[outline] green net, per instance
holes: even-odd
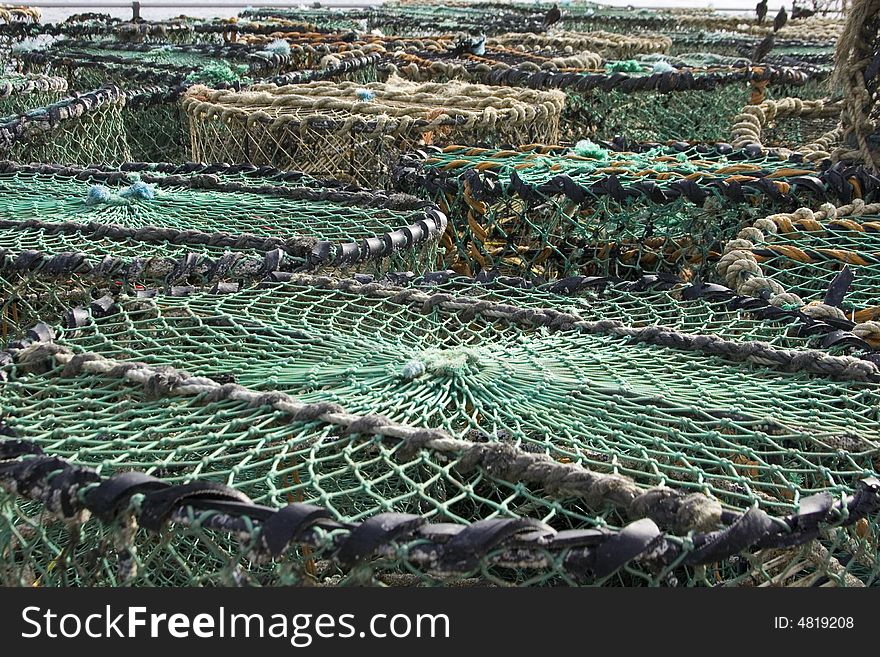
[[[4,277],[1,299],[4,342],[59,307],[57,301],[72,294],[100,296],[109,289],[133,291],[145,284],[156,287],[259,278],[275,270],[293,271],[318,267],[357,271],[375,271],[424,268],[436,258],[436,244],[447,220],[427,204],[401,195],[395,197],[316,181],[302,174],[244,166],[186,166],[130,164],[121,170],[23,166],[7,162],[0,164],[0,268]]]
[[[632,60],[605,62],[604,68],[558,60],[529,53],[485,51],[480,54],[458,55],[454,52],[398,53],[388,70],[414,81],[459,79],[487,84],[546,89],[560,89],[567,94],[561,121],[562,139],[573,141],[583,138],[611,139],[619,135],[638,141],[684,140],[698,142],[726,140],[734,118],[745,105],[760,102],[765,96],[819,98],[827,96],[826,81],[828,71],[795,67],[710,65],[675,67],[666,60],[639,62]]]
[[[34,75],[21,75],[7,73],[0,77],[0,116],[15,115],[50,104],[61,99],[66,95],[67,83],[63,78]]]
[[[801,207],[792,213],[778,213],[760,220],[742,231],[725,246],[725,255],[718,262],[717,272],[733,287],[750,296],[764,296],[776,305],[800,309],[802,313],[823,321],[848,320],[856,323],[854,333],[875,345],[880,344],[880,305],[877,298],[878,236],[880,231],[879,204],[866,205],[862,199],[854,199],[851,203],[837,208],[828,203],[815,211]]]
[[[505,151],[453,146],[404,161],[396,172],[397,185],[411,193],[427,195],[438,203],[451,220],[442,244],[445,249],[442,265],[465,275],[487,270],[518,276],[553,278],[577,274],[628,277],[659,271],[704,276],[723,245],[743,226],[776,209],[789,208],[796,198],[817,199],[847,191],[830,189],[813,166],[791,159],[757,153],[751,157],[726,145],[691,147],[687,145],[642,147],[640,153],[629,150],[633,145],[622,144],[620,152],[585,140],[570,148],[537,146]],[[873,187],[869,177],[862,176],[862,192],[868,194]]]
[[[319,265],[392,267],[406,270],[433,258],[437,236],[444,228],[446,219],[429,204],[407,196],[321,185],[299,175],[271,177],[271,171],[261,176],[232,173],[212,175],[212,168],[198,165],[156,175],[145,167],[140,172],[68,168],[45,166],[22,166],[6,161],[0,174],[0,216],[10,225],[30,226],[52,232],[90,234],[111,239],[206,247],[263,252],[275,251]]]
[[[419,286],[432,290],[532,308],[553,308],[573,313],[588,321],[613,320],[631,326],[661,326],[688,334],[716,336],[734,342],[762,341],[783,349],[825,349],[834,354],[860,353],[871,354],[871,345],[855,340],[844,322],[818,323],[797,310],[781,308],[759,298],[739,295],[729,288],[713,283],[685,282],[671,275],[646,275],[630,281],[603,276],[575,276],[540,284],[520,277],[482,274],[475,278],[462,276],[450,270],[418,275],[409,272],[388,274],[387,279],[395,284]]]
[[[77,88],[92,88],[101,80],[112,79],[124,86],[126,99],[120,110],[124,128],[109,126],[124,140],[125,156],[111,153],[94,160],[118,163],[127,160],[143,162],[185,162],[190,159],[191,141],[188,130],[188,122],[180,105],[180,98],[184,91],[195,82],[209,82],[222,87],[238,87],[245,79],[225,64],[204,67],[197,71],[187,67],[171,66],[151,68],[82,60],[74,62],[66,58],[59,58],[51,68],[61,73]],[[328,57],[321,68],[309,69],[272,77],[269,81],[274,84],[294,84],[318,80],[343,80],[375,81],[379,55],[350,51],[339,57]]]
[[[2,157],[27,162],[46,162],[70,164],[87,164],[93,162],[115,163],[130,160],[122,117],[125,96],[121,89],[112,85],[89,92],[68,97],[53,104],[0,120],[0,153]]]
[[[557,139],[558,120],[563,98],[558,92],[527,91],[458,83],[417,84],[395,79],[386,83],[365,84],[316,82],[289,86],[257,85],[244,92],[214,90],[198,85],[188,90],[182,102],[189,119],[193,161],[243,161],[301,170],[316,176],[346,180],[374,188],[387,181],[388,170],[400,154],[426,143],[449,143],[453,141],[501,143]]]
[[[221,67],[229,70],[235,81],[262,79],[305,67],[305,59],[297,55],[285,42],[282,47],[271,50],[240,44],[217,45],[213,44],[128,44],[111,41],[77,41],[64,39],[44,49],[28,53],[21,58],[26,70],[43,69],[60,75],[63,71],[76,71],[79,62],[114,65],[135,68],[172,71],[202,72],[206,69]],[[78,84],[95,85],[92,77],[79,73]],[[124,84],[123,80],[112,80],[119,84]],[[100,75],[100,71],[95,71],[95,75]]]
[[[558,531],[592,532],[592,539],[649,530],[641,549],[609,559],[579,561],[552,541],[534,555],[527,543],[479,545],[465,561],[415,558],[421,534],[398,532],[390,549],[352,561],[319,543],[317,555],[290,549],[282,560],[258,560],[257,512],[233,511],[250,525],[245,546],[216,537],[182,495],[156,519],[150,496],[132,499],[132,509],[147,529],[171,521],[161,539],[122,521],[52,523],[43,505],[7,498],[1,518],[11,546],[0,561],[9,583],[274,583],[311,578],[328,585],[347,577],[362,582],[393,575],[415,584],[462,579],[510,584],[711,584],[774,581],[777,555],[762,551],[807,542],[795,553],[820,555],[781,576],[856,585],[875,582],[876,483],[859,484],[876,470],[876,366],[866,361],[804,350],[802,358],[759,342],[742,342],[732,351],[685,340],[676,348],[660,346],[658,334],[606,321],[590,322],[573,315],[426,290],[305,277],[269,287],[219,294],[125,298],[75,314],[52,343],[46,326],[13,347],[1,392],[7,433],[74,463],[94,467],[102,479],[130,469],[146,471],[172,484],[196,480],[229,486],[271,511],[292,502],[318,504],[337,522],[360,522],[388,512],[413,514],[425,522],[477,526],[485,519],[543,522]],[[34,497],[41,474],[63,470],[56,461],[35,469],[16,463],[3,470],[20,496]],[[55,504],[53,517],[72,517],[88,491],[80,491],[69,514]],[[749,524],[771,514],[756,536]],[[822,534],[797,534],[822,521]],[[164,366],[186,364],[190,376]]]

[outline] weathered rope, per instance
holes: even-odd
[[[337,280],[327,277],[302,274],[284,274],[283,279],[297,284],[352,292],[421,307],[425,313],[438,306],[455,313],[478,313],[484,316],[535,327],[545,327],[551,330],[573,330],[591,334],[610,335],[650,344],[691,351],[697,351],[735,361],[747,361],[778,368],[788,372],[806,372],[854,381],[880,381],[880,368],[875,363],[850,356],[833,356],[819,350],[799,350],[778,348],[759,341],[742,342],[730,341],[714,335],[690,334],[660,326],[632,327],[615,320],[586,321],[575,314],[553,310],[527,308],[445,293],[430,294],[417,289],[396,287],[379,283],[362,283],[354,279]]]
[[[795,222],[806,222],[815,225],[819,222],[880,212],[880,203],[866,204],[862,199],[855,199],[852,203],[837,207],[829,203],[822,204],[816,211],[803,207],[788,213],[779,213],[756,220],[751,226],[742,229],[737,236],[726,244],[717,265],[717,271],[726,283],[739,294],[753,297],[766,298],[771,305],[797,309],[802,313],[814,319],[832,318],[847,320],[846,314],[839,308],[820,301],[805,302],[797,295],[785,290],[782,285],[765,274],[752,251],[757,244],[771,241],[780,229]],[[880,345],[880,323],[873,321],[856,323],[851,333],[873,345]]]
[[[763,144],[763,131],[775,121],[788,118],[808,120],[815,119],[826,119],[839,116],[843,106],[840,101],[814,100],[804,100],[797,98],[785,98],[777,100],[766,100],[759,104],[744,107],[741,113],[735,117],[731,131],[731,143],[735,149],[760,148],[763,153],[771,148]],[[801,153],[807,161],[818,161],[829,157],[833,148],[842,139],[842,131],[839,127],[820,136],[810,143],[799,145],[793,145],[793,149],[785,148],[776,148],[781,153]]]
[[[843,90],[844,111],[842,117],[844,132],[844,144],[832,153],[835,160],[858,159],[875,170],[880,170],[880,147],[877,143],[880,133],[880,116],[878,112],[876,92],[872,95],[867,86],[876,87],[878,47],[878,16],[880,12],[880,0],[854,0],[848,10],[846,24],[838,42],[835,58],[835,81]]]

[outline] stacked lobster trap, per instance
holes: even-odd
[[[813,100],[828,95],[827,80],[830,71],[812,66],[781,66],[765,63],[756,66],[747,60],[700,53],[692,56],[656,53],[653,41],[649,40],[648,51],[627,59],[609,59],[590,51],[578,51],[551,41],[545,46],[529,50],[519,50],[504,46],[487,46],[481,41],[470,40],[464,48],[456,46],[447,51],[399,52],[386,68],[392,74],[419,81],[442,81],[458,79],[486,84],[534,89],[560,90],[567,95],[562,120],[562,137],[570,141],[581,138],[610,139],[622,134],[639,141],[689,140],[700,142],[726,140],[734,118],[744,105],[770,98],[796,97]],[[694,112],[703,118],[694,124]]]
[[[532,146],[507,150],[477,148],[458,145],[415,154],[401,161],[396,173],[398,185],[409,192],[429,196],[447,212],[451,222],[442,243],[445,250],[443,266],[467,275],[493,270],[509,275],[551,279],[577,275],[629,277],[662,272],[702,278],[727,241],[752,222],[775,209],[793,208],[800,203],[851,198],[854,188],[872,195],[878,180],[864,171],[856,171],[853,182],[838,180],[839,169],[822,171],[795,153],[789,156],[753,148],[747,152],[723,143],[690,147],[686,142],[672,145],[611,143],[602,145],[586,140],[571,147]]]
[[[250,8],[234,18],[127,21],[86,13],[54,25],[0,15],[0,343],[0,584],[18,586],[365,585],[552,586],[876,586],[880,580],[880,300],[880,178],[877,173],[875,0],[857,1],[846,16],[733,16],[705,10],[639,11],[580,2],[511,4],[392,2],[368,9]]]

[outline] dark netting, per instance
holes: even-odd
[[[762,342],[693,339],[672,329],[650,330],[607,320],[589,321],[569,313],[430,290],[296,276],[290,282],[235,291],[127,298],[72,314],[66,329],[37,326],[4,356],[5,459],[0,477],[10,492],[0,522],[13,541],[2,562],[5,580],[19,584],[96,584],[279,583],[312,579],[323,585],[405,576],[405,584],[466,581],[512,584],[739,584],[807,582],[861,585],[876,581],[877,484],[877,366],[865,360],[807,350],[786,351]],[[389,523],[399,529],[362,555],[305,540],[309,552],[283,549],[293,534],[278,536],[268,522],[274,511],[292,502],[318,505],[331,521]],[[113,496],[89,493],[100,480],[137,469],[173,485],[210,481],[152,496],[162,485],[144,477]],[[423,522],[460,525],[434,537],[446,546],[419,558]],[[202,517],[192,491],[220,512],[220,525],[189,524]],[[511,524],[504,539],[481,539],[488,519]],[[249,529],[241,546],[213,532],[236,527],[239,517]],[[613,536],[639,537],[628,553],[600,545]],[[539,558],[514,526],[545,536]],[[82,473],[39,456],[40,451],[96,470]],[[450,534],[466,531],[471,540],[451,542]],[[223,502],[264,505],[255,511]],[[85,521],[84,507],[104,518]],[[166,538],[154,547],[158,528]]]
[[[450,218],[449,228],[440,245],[446,250],[441,265],[469,275],[481,271],[549,278],[577,275],[607,275],[629,278],[654,271],[705,277],[724,244],[745,225],[774,210],[793,209],[800,199],[844,198],[854,193],[872,195],[878,181],[863,171],[854,171],[855,187],[834,173],[826,173],[796,157],[790,158],[733,150],[729,144],[693,147],[685,145],[642,147],[640,152],[614,150],[585,140],[572,147],[529,146],[516,150],[490,150],[457,145],[405,159],[395,172],[399,188],[434,199]]]

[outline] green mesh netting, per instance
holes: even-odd
[[[438,233],[446,220],[426,203],[404,195],[392,196],[355,189],[336,189],[330,184],[321,186],[307,178],[280,175],[273,179],[271,169],[262,178],[234,172],[220,177],[203,171],[224,171],[224,167],[197,167],[194,173],[157,174],[94,169],[87,170],[5,164],[0,175],[0,217],[11,225],[26,224],[52,233],[91,233],[90,237],[177,244],[258,252],[276,251],[314,263],[345,267],[391,267],[405,270],[433,260]]]
[[[732,35],[725,33],[705,33],[697,32],[692,34],[675,34],[669,53],[674,56],[697,52],[742,59],[748,61],[755,57],[763,37],[759,36]],[[831,67],[835,45],[834,40],[824,41],[820,40],[816,41],[796,39],[775,39],[768,54],[762,58],[762,62],[781,65],[812,67],[827,69]]]
[[[751,294],[781,295],[779,303],[798,307],[807,304],[803,312],[810,312],[810,305],[823,304],[817,312],[867,325],[859,329],[865,332],[864,338],[874,341],[880,340],[880,325],[874,326],[880,318],[877,281],[880,258],[878,251],[880,227],[880,204],[867,205],[859,198],[850,204],[839,208],[826,204],[816,211],[803,207],[792,213],[774,214],[746,229],[726,245],[724,258],[718,262],[718,274],[733,286],[747,290],[752,286]]]
[[[550,307],[571,312],[589,321],[612,320],[636,327],[658,325],[691,334],[713,335],[727,340],[739,342],[762,341],[784,349],[826,349],[835,354],[863,352],[865,347],[846,340],[827,345],[825,336],[837,327],[825,326],[822,331],[791,310],[780,309],[758,299],[736,295],[732,289],[701,283],[688,283],[671,276],[647,275],[634,281],[622,281],[604,277],[572,277],[546,283],[534,283],[521,278],[492,275],[476,279],[459,275],[450,270],[419,275],[395,273],[387,275],[393,282],[422,286],[431,290],[536,308]]]
[[[117,163],[130,160],[122,117],[122,109],[125,99],[123,92],[117,87],[109,86],[91,92],[66,98],[51,105],[0,120],[0,156],[26,162],[47,162],[67,164],[87,164],[92,162]]]
[[[397,54],[397,64],[391,70],[407,78],[421,81],[459,79],[482,83],[548,89],[559,88],[567,93],[560,127],[563,139],[573,141],[586,137],[610,139],[620,134],[636,141],[684,140],[694,142],[724,141],[734,118],[745,105],[763,100],[765,96],[780,97],[820,98],[828,95],[826,79],[828,73],[809,68],[738,65],[699,65],[692,63],[680,69],[632,60],[606,62],[603,71],[572,64],[554,66],[533,62],[534,56],[505,54],[501,56],[487,50],[479,55],[457,55],[450,53]]]
[[[245,166],[174,166],[133,163],[120,170],[22,166],[7,162],[0,165],[0,268],[5,276],[2,303],[4,340],[16,336],[48,311],[55,289],[62,297],[71,288],[93,291],[99,297],[108,286],[133,290],[137,284],[177,285],[214,280],[238,280],[263,276],[272,271],[320,267],[371,271],[422,268],[435,259],[437,238],[445,219],[417,199],[386,196],[353,188],[336,189],[332,183],[320,182],[298,173]]]
[[[5,73],[0,78],[0,116],[15,115],[50,104],[66,96],[67,84],[63,78],[35,75],[22,75],[11,73]]]
[[[790,207],[795,197],[820,198],[828,193],[814,166],[775,157],[748,157],[725,146],[683,149],[661,146],[639,152],[617,152],[585,140],[570,148],[533,146],[504,151],[452,146],[403,163],[396,177],[401,188],[433,197],[450,217],[450,226],[441,245],[446,249],[442,265],[468,275],[481,270],[495,270],[509,274],[555,278],[575,274],[605,274],[622,277],[657,271],[700,273],[743,224],[775,209]]]
[[[69,71],[77,75],[78,84],[86,84],[91,80],[75,70],[78,62],[111,64],[135,68],[174,71],[203,72],[207,69],[222,67],[229,71],[230,82],[268,77],[304,67],[305,61],[288,48],[282,51],[273,51],[241,44],[216,45],[206,44],[177,45],[173,44],[126,44],[113,41],[86,41],[62,40],[42,51],[22,57],[24,67],[29,68]],[[94,70],[91,76],[100,76],[100,71]],[[126,84],[121,79],[118,84]]]
[[[674,537],[725,522],[720,514],[663,517],[648,501],[636,508],[612,492],[624,484],[642,490],[666,484],[706,510],[714,497],[733,513],[754,507],[780,517],[796,511],[806,495],[826,491],[836,498],[877,470],[877,383],[837,380],[701,354],[700,348],[672,349],[615,335],[610,325],[545,323],[541,313],[444,294],[315,278],[226,294],[119,298],[115,306],[61,331],[53,349],[17,359],[0,391],[8,425],[17,437],[43,446],[52,455],[95,466],[103,477],[126,469],[142,469],[171,482],[195,478],[227,484],[274,509],[292,501],[316,502],[340,520],[361,520],[385,511],[409,512],[439,522],[465,523],[488,517],[533,517],[558,529],[616,528],[646,513]],[[62,525],[39,522],[39,507],[7,501],[3,529],[16,538],[3,563],[8,581],[40,584],[115,582],[109,541],[121,531],[98,523],[76,528],[78,545],[68,545]],[[244,580],[278,583],[276,563],[267,572],[197,526],[195,536],[175,529],[158,545],[147,536],[135,555],[140,583],[179,584],[234,579],[234,573],[246,569]],[[302,402],[340,402],[350,412],[386,416],[349,426],[351,433],[332,429],[347,421],[326,405],[312,422],[296,422],[274,405],[284,400],[270,395],[251,406],[217,392],[214,396],[181,389],[189,384],[170,371],[158,377],[131,374],[113,364],[103,368],[94,355],[70,362],[70,354],[94,354],[150,366],[184,364],[190,373],[267,391],[289,392]],[[598,584],[713,584],[773,580],[778,574],[765,555],[718,559],[710,568],[687,568],[681,559],[658,567],[649,557],[590,581]],[[823,541],[799,550],[825,555],[781,576],[873,584],[877,569],[870,556],[877,532],[876,516],[845,529],[824,529]],[[585,497],[552,485],[538,473],[527,474],[517,464],[536,457],[549,468],[582,468],[605,478],[607,489]],[[568,584],[566,564],[534,562],[501,574],[480,563],[463,574],[510,584]],[[448,436],[419,434],[427,442],[412,444],[408,431],[387,429],[396,422],[445,430]],[[377,560],[375,569],[404,573],[398,560]],[[877,366],[859,360],[861,374],[877,377]],[[187,568],[163,568],[155,554]],[[410,570],[411,582],[433,580]],[[319,582],[334,570],[319,569]],[[740,345],[746,351],[756,348],[752,341]]]

